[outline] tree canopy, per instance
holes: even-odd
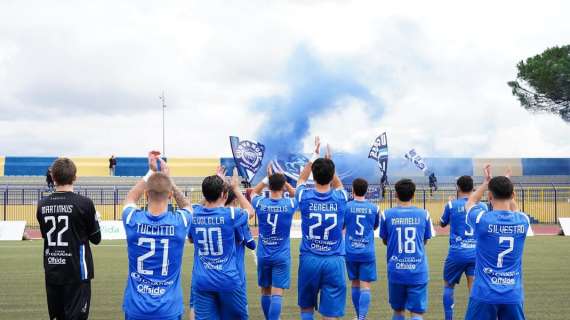
[[[542,53],[528,58],[524,61],[520,61],[517,65],[518,72],[516,81],[507,82],[512,90],[513,95],[517,97],[523,107],[529,111],[538,112],[548,112],[560,115],[563,120],[570,122],[570,45],[559,47],[553,47],[546,50]]]

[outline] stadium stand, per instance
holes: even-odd
[[[47,170],[52,163],[57,157],[16,157],[6,156],[4,163],[4,175],[9,176],[45,176]]]
[[[97,157],[71,157],[71,160],[76,164],[78,171],[77,175],[87,177],[100,177],[109,176],[108,160],[103,158]]]

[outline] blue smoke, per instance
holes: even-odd
[[[355,79],[354,75],[344,71],[327,69],[305,46],[300,46],[294,52],[289,61],[286,76],[288,87],[288,96],[275,96],[259,99],[255,106],[256,111],[267,114],[267,121],[262,125],[257,134],[257,140],[266,146],[266,159],[271,159],[275,156],[279,156],[302,152],[302,142],[309,132],[310,120],[315,117],[325,115],[338,107],[338,103],[341,99],[350,98],[357,99],[364,102],[371,117],[379,118],[383,112],[383,108],[380,102],[372,95],[367,87]],[[371,144],[375,137],[370,138]],[[342,131],[344,128],[335,128]]]

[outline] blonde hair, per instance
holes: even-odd
[[[151,175],[148,180],[146,184],[146,188],[148,200],[161,201],[168,199],[173,187],[172,183],[169,177],[163,173],[157,172]]]

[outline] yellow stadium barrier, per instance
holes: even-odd
[[[108,159],[100,157],[74,157],[70,158],[75,164],[77,168],[77,176],[94,176],[98,177],[109,176]]]
[[[1,156],[0,157],[0,176],[4,176],[4,171],[5,161],[5,157]]]
[[[208,176],[214,174],[216,169],[220,164],[219,158],[168,158],[168,165],[170,169],[171,176],[178,177],[199,177]]]

